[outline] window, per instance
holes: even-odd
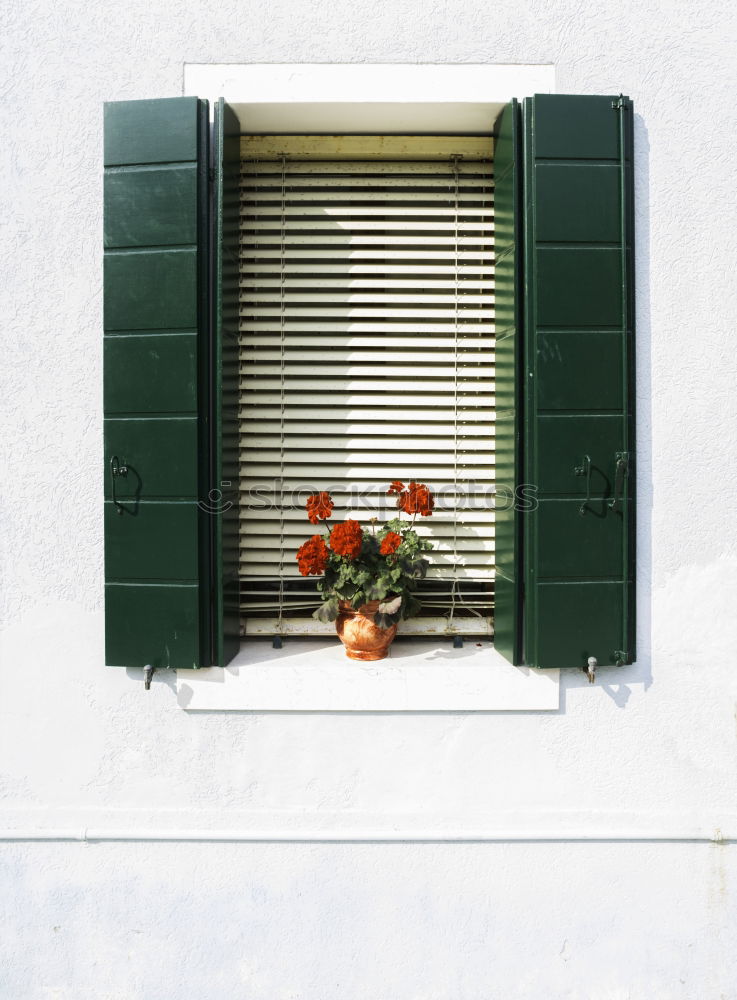
[[[241,630],[246,636],[311,635],[335,631],[310,615],[319,602],[314,580],[298,576],[294,551],[311,532],[304,510],[306,496],[327,488],[337,501],[336,517],[387,518],[394,505],[385,490],[392,478],[430,482],[438,503],[432,520],[417,527],[435,542],[430,573],[422,588],[423,616],[402,623],[402,634],[490,635],[492,626],[494,518],[493,183],[491,138],[454,136],[245,136],[241,139],[240,280],[240,534]]]
[[[631,105],[625,98],[540,95],[506,105],[494,124],[495,428],[497,478],[519,501],[496,515],[495,528],[494,643],[513,662],[549,667],[628,662],[634,657],[632,342],[633,338],[632,167]],[[106,597],[107,661],[117,665],[194,666],[227,662],[239,645],[241,597],[239,498],[240,461],[239,232],[240,121],[222,101],[217,110],[213,141],[213,202],[210,198],[207,107],[193,98],[111,104],[106,109],[105,243]],[[520,503],[530,490],[535,502]]]

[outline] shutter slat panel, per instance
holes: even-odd
[[[439,586],[434,606],[447,608],[452,578],[462,579],[483,611],[479,634],[487,634],[494,560],[494,297],[493,292],[494,188],[489,162],[459,162],[457,179],[452,161],[329,161],[243,162],[241,171],[239,336],[240,354],[240,517],[242,600],[247,619],[260,607],[277,609],[276,578],[289,581],[283,607],[311,608],[317,605],[313,581],[298,577],[295,549],[318,528],[309,524],[302,504],[311,491],[329,487],[336,501],[335,519],[394,516],[394,500],[376,492],[398,476],[426,481],[438,493],[434,518],[418,520],[417,529],[435,542],[430,576]],[[350,500],[356,490],[364,499],[356,508]]]

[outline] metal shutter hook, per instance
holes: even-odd
[[[624,490],[624,483],[628,473],[629,457],[628,452],[617,452],[615,456],[615,476],[614,493],[613,498],[608,505],[611,510],[616,511],[623,498]]]
[[[582,463],[574,467],[574,474],[577,476],[586,476],[586,497],[579,507],[579,514],[582,516],[586,514],[591,497],[591,473],[592,465],[590,456],[587,454],[583,456]]]
[[[116,499],[116,478],[119,476],[127,476],[128,472],[128,467],[124,464],[120,464],[117,455],[113,455],[110,460],[110,465],[112,480],[112,500],[116,508],[119,515],[122,515],[124,511],[123,505]]]

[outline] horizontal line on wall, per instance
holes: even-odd
[[[376,831],[356,831],[344,832],[333,830],[294,832],[276,832],[253,830],[242,830],[74,828],[51,829],[9,829],[0,831],[0,842],[79,842],[83,843],[122,842],[291,843],[419,844],[530,843],[669,843],[696,842],[724,844],[737,842],[737,829],[725,831],[718,829],[708,832],[698,829],[651,831],[634,830],[585,833],[580,831],[493,831],[483,832],[423,831],[418,832]]]

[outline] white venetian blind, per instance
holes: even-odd
[[[303,505],[308,494],[327,488],[337,502],[333,519],[386,517],[395,504],[384,492],[392,479],[425,481],[437,493],[435,515],[417,519],[417,529],[433,539],[432,569],[421,589],[426,617],[402,625],[403,634],[441,630],[486,635],[491,629],[494,534],[493,529],[494,435],[493,188],[490,138],[440,137],[273,137],[242,137],[240,300],[241,457],[240,556],[243,631],[247,634],[325,631],[309,614],[318,603],[314,578],[299,577],[295,556],[298,546],[317,529],[308,523]]]

